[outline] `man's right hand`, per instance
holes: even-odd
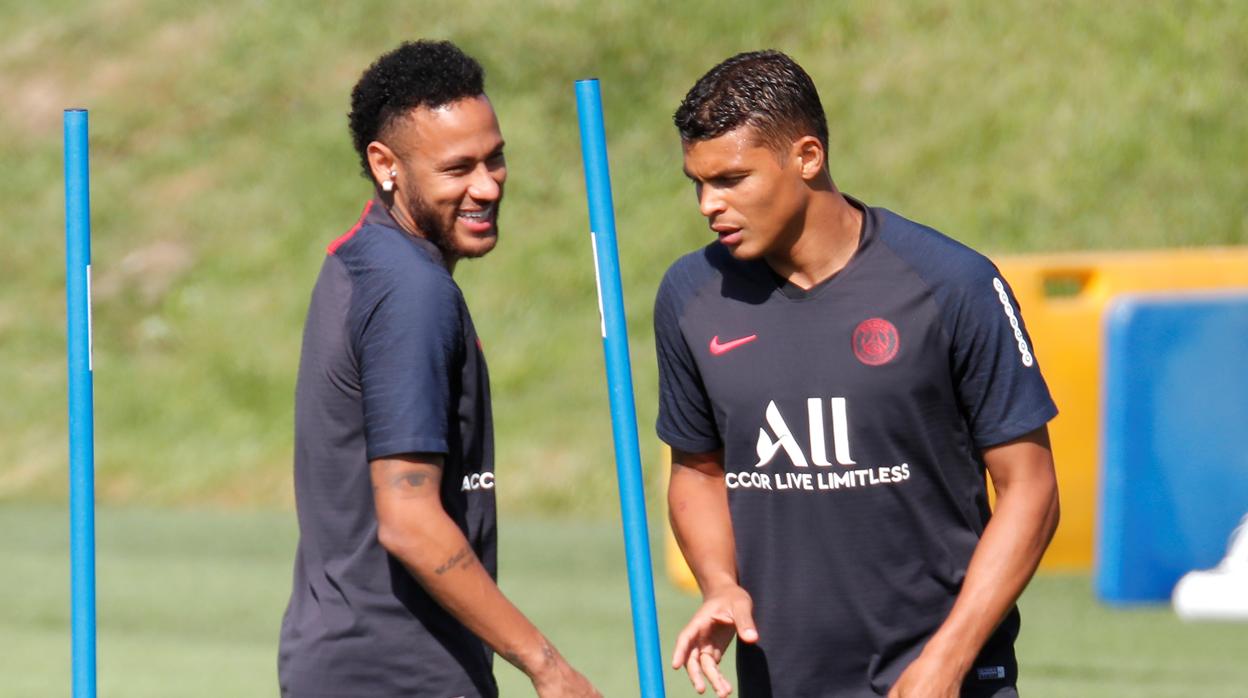
[[[758,640],[758,633],[752,617],[752,599],[744,589],[737,585],[731,585],[707,595],[702,605],[677,638],[672,664],[674,669],[685,668],[696,692],[704,694],[708,679],[718,698],[724,698],[732,692],[732,687],[719,670],[719,664],[734,635],[739,637],[742,642],[753,643]]]
[[[532,678],[532,682],[539,698],[602,698],[601,693],[582,675],[560,657],[558,662],[550,668]]]

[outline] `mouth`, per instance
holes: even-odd
[[[716,223],[709,226],[711,230],[717,234],[720,242],[727,245],[735,245],[740,243],[742,239],[742,228],[738,226],[722,223]]]
[[[493,228],[497,208],[495,203],[491,203],[484,207],[476,209],[458,209],[456,215],[457,220],[464,224],[470,231],[479,233],[488,231]]]

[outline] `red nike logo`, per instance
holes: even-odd
[[[709,349],[712,355],[718,356],[757,339],[757,335],[751,335],[722,343],[721,344],[717,335],[710,340]]]

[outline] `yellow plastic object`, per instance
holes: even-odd
[[[1130,292],[1248,287],[1248,247],[1125,252],[1073,253],[998,258],[996,262],[1015,293],[1032,340],[1035,353],[1061,414],[1050,424],[1061,499],[1061,523],[1041,566],[1047,569],[1089,569],[1092,563],[1099,466],[1101,407],[1102,315],[1114,296]]]

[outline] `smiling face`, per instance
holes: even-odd
[[[809,167],[801,149],[807,139],[801,139],[789,147],[775,147],[761,143],[753,127],[746,125],[714,138],[684,143],[684,172],[694,182],[700,210],[711,228],[737,259],[754,259],[760,257],[785,256],[803,230],[803,216],[810,192],[804,173]]]
[[[385,137],[388,147],[379,143],[370,144],[370,161],[378,181],[386,181],[392,168],[396,172],[394,204],[399,218],[407,218],[415,233],[430,240],[438,247],[452,266],[457,259],[480,257],[494,248],[498,235],[497,220],[507,172],[503,151],[504,143],[496,116],[488,99],[482,95],[463,99],[435,108],[418,107],[394,125],[392,132]]]

